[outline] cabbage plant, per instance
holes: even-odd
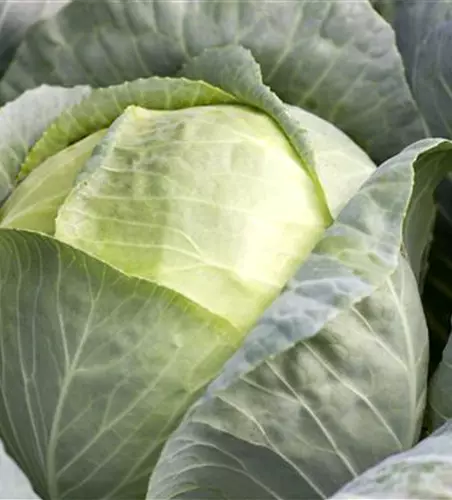
[[[291,1],[95,1],[74,0],[29,11],[30,19],[45,18],[28,28],[2,21],[15,36],[0,32],[11,43],[0,85],[0,200],[0,441],[0,498],[79,499],[307,499],[340,496],[371,498],[447,495],[447,449],[450,435],[449,347],[436,374],[428,381],[429,335],[420,292],[429,282],[436,188],[451,168],[452,143],[446,138],[431,138],[431,122],[408,74],[408,60],[397,32],[400,13],[397,2]],[[436,476],[431,490],[410,479]],[[417,444],[444,421],[444,429]]]

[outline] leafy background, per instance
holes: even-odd
[[[214,2],[191,1],[187,4],[159,0],[129,2],[72,0],[29,5],[26,16],[19,16],[14,2],[3,2],[0,8],[3,75],[0,92],[3,103],[40,84],[104,86],[151,75],[201,74],[204,66],[189,61],[209,47],[239,44],[249,49],[261,68],[263,80],[286,102],[301,106],[334,123],[363,147],[380,166],[380,172],[341,213],[339,219],[314,252],[309,263],[319,265],[319,275],[310,276],[308,265],[302,267],[247,340],[169,442],[150,485],[149,498],[166,495],[219,494],[234,497],[245,487],[256,498],[292,498],[302,494],[327,496],[358,472],[349,457],[353,456],[364,469],[382,457],[361,457],[356,449],[344,454],[338,452],[337,443],[323,422],[308,423],[322,395],[330,400],[335,373],[347,374],[348,358],[341,357],[340,334],[378,305],[379,312],[388,294],[394,294],[389,313],[369,326],[369,344],[388,345],[393,358],[398,348],[395,338],[383,338],[388,324],[395,322],[417,340],[401,363],[412,375],[425,361],[419,302],[410,293],[415,281],[403,258],[408,256],[423,292],[423,302],[430,331],[431,373],[439,366],[431,381],[427,428],[436,428],[452,416],[450,354],[449,345],[440,364],[450,329],[452,263],[449,243],[452,232],[451,180],[446,179],[438,189],[439,215],[432,235],[434,207],[426,198],[450,167],[450,144],[446,141],[421,141],[419,148],[403,148],[430,135],[451,138],[452,76],[448,54],[451,40],[451,2],[411,0],[288,2]],[[68,104],[76,103],[90,90],[86,88],[52,90],[42,87],[37,90],[42,108],[31,106],[26,93],[20,100],[22,108],[6,105],[0,118],[0,129],[7,139],[0,150],[3,197],[10,189],[17,167],[40,132]],[[445,474],[423,476],[436,486],[428,491],[413,488],[413,474],[404,479],[404,454],[388,465],[403,472],[389,477],[385,463],[363,479],[366,489],[354,482],[344,494],[391,494],[403,484],[407,495],[439,495],[451,489]],[[377,225],[382,234],[400,235],[410,193],[402,194],[414,174],[416,181],[404,227],[405,257],[380,249],[391,264],[382,271],[365,250],[375,240],[355,239],[367,222],[379,217],[384,210],[371,211],[372,202],[381,207],[392,206],[392,217]],[[362,282],[349,281],[358,290],[368,290],[349,308],[339,300],[341,313],[336,309],[337,290],[322,289],[321,300],[312,304],[323,275],[347,281],[353,259],[376,275],[361,275]],[[410,448],[420,425],[423,389],[414,376],[397,390],[412,395],[409,433],[395,424],[390,429],[400,441],[400,449]],[[268,413],[269,401],[311,427],[316,440],[294,444],[301,434],[296,427],[285,435]],[[441,464],[448,462],[444,448],[451,431],[447,426],[414,451]],[[362,431],[354,424],[349,436],[340,436],[344,425],[333,421],[337,407],[326,409],[323,416],[345,446]],[[226,63],[202,78],[225,85],[236,78],[221,79],[227,70],[238,78],[244,67]],[[323,473],[327,455],[335,473],[323,491],[315,479]],[[306,340],[287,350],[272,344],[271,338],[288,339],[294,334]],[[311,382],[287,367],[304,363],[318,376]],[[360,391],[353,373],[353,397],[366,401],[374,382]],[[374,419],[399,402],[395,390],[394,399],[372,409]],[[393,188],[382,194],[378,188],[388,175],[398,176]],[[332,240],[348,241],[344,255],[334,255]],[[338,383],[343,404],[350,395],[348,381]],[[411,310],[408,326],[404,315],[393,312],[398,308]],[[351,214],[366,213],[358,228]],[[368,367],[369,373],[381,371],[377,361]],[[369,282],[378,293],[367,300]],[[388,435],[387,431],[379,452],[383,457]],[[174,480],[174,471],[185,469],[187,473]],[[320,351],[335,355],[334,359],[321,358]],[[328,319],[323,306],[337,315]],[[275,355],[271,361],[264,361],[269,351]],[[394,381],[404,379],[394,370]],[[329,351],[322,342],[338,347]],[[278,470],[281,476],[261,472]],[[312,461],[313,449],[321,459]],[[394,238],[392,252],[401,241]],[[25,36],[26,27],[38,21]],[[6,456],[1,465],[11,466]],[[385,396],[394,388],[389,382]],[[344,350],[351,356],[353,345]],[[367,429],[362,428],[364,445]]]

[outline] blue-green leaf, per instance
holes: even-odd
[[[448,421],[439,430],[412,449],[406,452],[392,456],[368,471],[337,492],[332,498],[337,499],[361,499],[365,500],[374,499],[416,499],[429,500],[448,499],[452,498],[451,452],[452,448],[452,421]]]
[[[0,76],[5,71],[14,55],[15,50],[25,35],[28,28],[38,21],[51,17],[66,4],[71,0],[60,0],[56,1],[50,0],[35,0],[32,2],[19,2],[15,0],[3,0],[0,4]]]

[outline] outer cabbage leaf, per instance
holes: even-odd
[[[413,235],[420,234],[415,222],[417,213],[432,194],[436,185],[450,168],[451,142],[438,140],[426,140],[413,145],[380,167],[349,202],[278,300],[272,305],[205,395],[192,409],[166,444],[150,483],[148,498],[204,498],[239,499],[245,490],[248,498],[321,498],[329,495],[362,471],[398,450],[408,449],[417,441],[422,421],[426,393],[427,333],[416,284],[411,270],[399,255],[403,234],[408,255],[415,261],[419,259],[419,247],[410,245]],[[371,263],[382,263],[380,251],[384,248],[384,256],[392,258],[373,276]]]
[[[13,57],[15,51],[25,34],[27,29],[33,24],[38,21],[50,17],[63,7],[69,0],[35,0],[32,2],[18,2],[14,0],[3,0],[0,5],[0,75],[4,72]]]
[[[408,0],[399,3],[397,7],[394,28],[396,32],[398,46],[403,58],[407,77],[415,99],[426,121],[432,135],[443,137],[452,137],[452,67],[449,56],[449,48],[452,42],[451,34],[452,20],[452,5],[451,1],[435,0],[426,1],[420,0]]]
[[[452,448],[452,421],[448,421],[436,432],[409,451],[392,456],[368,471],[344,487],[331,498],[337,499],[412,499],[427,500],[448,499],[452,498],[451,452]]]
[[[325,0],[320,2],[281,0],[270,2],[255,0],[212,1],[190,0],[171,2],[164,0],[121,2],[114,0],[99,0],[95,2],[75,0],[53,18],[31,29],[0,86],[2,99],[11,99],[27,88],[44,83],[68,86],[83,83],[95,86],[103,86],[152,75],[173,76],[188,59],[209,47],[236,44],[249,48],[262,68],[264,80],[286,102],[308,109],[338,126],[369,152],[375,161],[384,160],[415,140],[425,136],[425,128],[406,83],[400,57],[396,49],[393,32],[366,0],[347,2],[340,0]]]
[[[1,229],[0,243],[2,287],[0,291],[2,334],[0,341],[0,353],[2,361],[0,412],[0,431],[7,450],[26,473],[38,493],[45,498],[140,498],[153,465],[166,438],[191,402],[237,347],[241,335],[226,322],[172,291],[148,282],[130,278],[77,250],[37,233]]]
[[[409,448],[417,440],[424,410],[426,364],[428,351],[426,330],[415,282],[407,264],[403,262],[394,274],[370,296],[344,309],[309,338],[301,328],[316,312],[320,323],[320,302],[326,295],[309,296],[299,293],[302,288],[314,290],[302,281],[294,281],[278,303],[268,311],[242,352],[229,363],[229,368],[191,412],[167,443],[150,483],[148,499],[187,498],[242,499],[245,491],[248,499],[273,499],[324,498],[366,469],[392,453]],[[282,329],[308,337],[276,356],[269,346]],[[313,280],[319,289],[323,274],[319,271]],[[265,330],[268,335],[262,340],[257,337]],[[338,278],[337,287],[343,284]]]

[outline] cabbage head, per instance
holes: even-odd
[[[104,88],[40,86],[23,94],[0,109],[0,199],[0,434],[5,451],[0,462],[0,478],[9,476],[15,488],[0,480],[0,495],[48,499],[158,499],[183,498],[272,499],[324,498],[387,456],[410,449],[420,436],[426,401],[428,338],[418,288],[431,226],[432,190],[448,167],[449,142],[435,139],[417,142],[376,169],[366,153],[335,126],[297,106],[286,104],[262,82],[260,67],[247,49],[232,46],[209,49],[187,62],[179,76],[143,78]]]
[[[429,138],[435,126],[448,138],[448,50],[450,25],[445,2],[342,1],[182,0],[114,0],[42,2],[25,10],[12,0],[6,0],[0,10],[0,160],[0,498],[139,500],[291,500],[353,497],[450,496],[451,343],[444,350],[428,337],[426,317],[436,332],[449,329],[450,306],[444,302],[450,277],[448,249],[432,241],[436,208],[433,193],[452,165],[452,141]],[[428,363],[433,369],[443,357],[428,386]],[[442,425],[442,430],[419,443],[420,438]],[[424,308],[419,296],[424,284]]]
[[[224,102],[226,95],[213,89],[212,104],[188,105],[179,109],[157,110],[129,105],[108,128],[97,131],[44,160],[18,185],[2,208],[2,227],[35,231],[49,235],[89,254],[130,276],[141,278],[159,285],[188,300],[208,317],[221,319],[231,324],[230,341],[234,346],[277,294],[312,248],[331,220],[322,190],[317,179],[312,176],[283,131],[271,117],[246,105]],[[207,92],[211,89],[203,85],[180,82],[189,102],[199,90]]]

